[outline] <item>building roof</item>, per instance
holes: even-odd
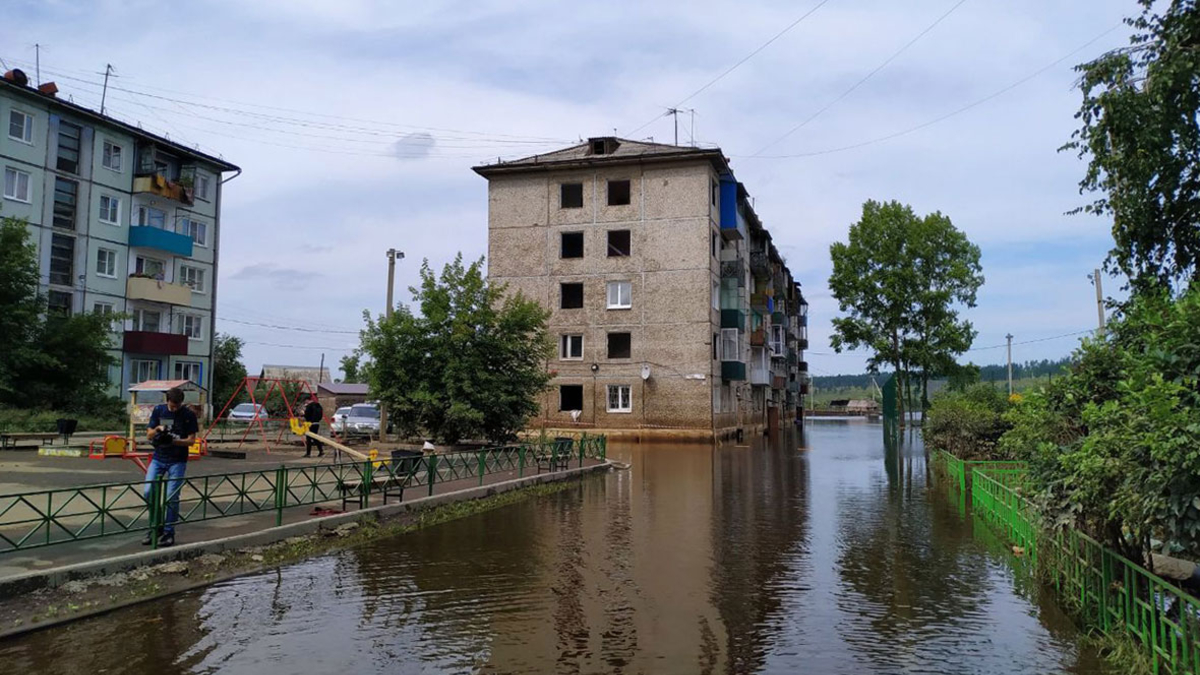
[[[358,395],[365,396],[369,394],[369,385],[365,383],[341,383],[323,382],[318,385],[319,392],[324,392],[336,396],[351,396]]]
[[[672,161],[683,159],[707,159],[717,165],[719,170],[728,170],[728,165],[720,148],[700,148],[631,140],[612,137],[594,137],[585,142],[559,150],[514,160],[481,165],[472,168],[475,172],[485,177],[502,173],[513,173],[587,166],[603,163],[638,163]]]
[[[302,380],[307,382],[310,386],[315,387],[321,383],[332,381],[329,368],[285,365],[264,365],[260,374],[260,378],[293,380]]]
[[[204,388],[189,380],[149,380],[134,385],[129,388],[129,392],[156,391],[164,392],[177,387],[186,391],[197,391],[204,390]]]
[[[130,134],[170,148],[179,154],[217,166],[220,171],[242,171],[239,167],[221,158],[216,157],[150,132],[117,119],[50,94],[43,93],[30,86],[24,86],[0,76],[0,91],[12,92],[47,105],[64,108],[81,117],[87,118],[94,122],[118,128]]]

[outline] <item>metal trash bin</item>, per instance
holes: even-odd
[[[62,436],[65,442],[69,441],[69,437],[75,433],[78,425],[78,420],[66,418],[58,418],[56,421],[57,433]]]
[[[391,451],[391,466],[394,476],[398,478],[408,476],[416,473],[419,469],[422,463],[425,454],[421,451],[399,449]]]

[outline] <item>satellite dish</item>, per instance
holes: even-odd
[[[641,371],[641,377],[643,380],[647,380],[650,378],[651,372],[650,366],[647,364],[643,364]]]

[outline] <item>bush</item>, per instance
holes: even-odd
[[[119,406],[117,414],[89,414],[81,415],[74,412],[26,409],[0,408],[0,432],[53,432],[57,430],[56,421],[61,418],[78,419],[77,432],[118,431],[126,430],[128,425],[128,416],[123,406]]]
[[[936,397],[923,422],[923,432],[927,444],[946,451],[962,459],[980,460],[1003,459],[1009,458],[997,448],[997,442],[1009,426],[1003,417],[1010,404],[1002,392],[988,384],[975,384],[960,392],[945,392]]]
[[[1110,324],[1108,339],[1085,341],[1067,374],[1015,406],[1005,418],[1013,427],[1000,441],[1001,452],[1029,461],[1031,482],[1041,511],[1055,524],[1075,526],[1136,560],[1151,549],[1200,557],[1200,392],[1196,389],[1200,367],[1200,293],[1197,289],[1174,301],[1164,294],[1136,297],[1125,309],[1125,314]]]

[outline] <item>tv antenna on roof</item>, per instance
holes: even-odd
[[[672,116],[674,119],[674,145],[679,146],[678,129],[678,115],[682,112],[691,112],[691,117],[692,137],[691,142],[693,146],[695,145],[694,132],[695,109],[670,107],[663,116]]]

